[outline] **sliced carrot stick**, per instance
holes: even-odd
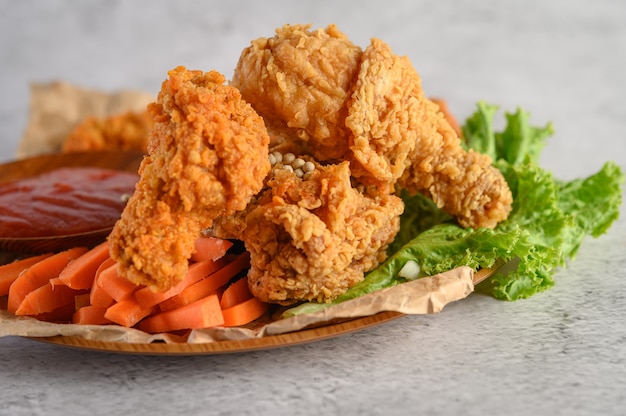
[[[60,281],[71,288],[78,289],[87,289],[92,287],[96,271],[99,265],[109,257],[109,248],[108,241],[100,244],[78,258],[69,263],[57,277]]]
[[[152,313],[154,309],[153,307],[144,307],[139,304],[133,296],[128,297],[123,299],[107,308],[104,315],[105,318],[120,325],[127,327],[131,327],[144,318]]]
[[[52,253],[48,253],[19,260],[0,266],[0,297],[8,294],[11,285],[23,271],[38,262],[52,255]]]
[[[110,323],[114,323],[105,317],[106,307],[102,307],[93,305],[88,305],[80,308],[76,310],[72,316],[72,323],[76,324],[97,325],[112,324]]]
[[[159,306],[162,311],[172,310],[183,306],[214,293],[221,287],[225,285],[234,277],[239,273],[249,267],[249,252],[245,252],[237,256],[237,257],[225,266],[196,283],[187,287],[180,293],[160,303]]]
[[[77,310],[81,308],[82,307],[90,305],[90,294],[91,293],[87,292],[82,294],[74,296],[74,301],[75,309]]]
[[[145,319],[138,324],[138,329],[151,333],[170,332],[185,329],[194,329],[205,328],[223,325],[224,321],[219,304],[219,300],[217,295],[211,295],[185,306],[165,312],[158,313]]]
[[[100,265],[96,271],[93,284],[90,291],[90,304],[96,306],[105,307],[105,308],[113,304],[114,300],[102,287],[99,283],[99,279],[102,271],[116,264],[115,260],[109,257]]]
[[[192,261],[216,260],[224,256],[228,250],[232,247],[233,243],[231,241],[219,238],[211,237],[202,237],[195,240],[195,250],[191,257]]]
[[[226,309],[243,302],[253,297],[249,289],[248,285],[248,281],[246,277],[244,277],[229,285],[224,291],[222,296],[220,300],[220,305],[222,309]]]
[[[75,296],[86,292],[82,290],[73,289],[63,285],[54,286],[50,283],[48,283],[28,293],[24,298],[15,312],[15,315],[24,315],[33,316],[53,311],[64,306],[69,305],[74,306]]]
[[[225,262],[221,261],[206,260],[204,261],[193,263],[189,266],[186,276],[177,284],[173,287],[163,292],[156,292],[148,287],[143,287],[136,292],[135,296],[139,304],[145,307],[152,307],[180,293],[187,287],[199,281],[224,266]]]
[[[101,271],[98,277],[97,284],[116,301],[118,302],[131,296],[141,286],[139,286],[123,277],[118,275],[117,266],[117,262],[109,267]]]
[[[224,319],[224,326],[237,326],[244,325],[253,321],[263,315],[268,310],[270,305],[259,300],[253,297],[243,302],[223,310],[222,311]]]
[[[33,316],[35,318],[41,321],[63,323],[68,323],[72,321],[72,316],[75,311],[74,305],[70,303],[54,310],[50,312],[46,312]]]
[[[84,247],[75,247],[59,253],[55,254],[40,261],[31,266],[22,273],[19,276],[11,285],[9,289],[7,308],[10,312],[15,313],[27,294],[40,287],[48,283],[50,279],[57,277],[62,270],[73,260],[89,250]]]

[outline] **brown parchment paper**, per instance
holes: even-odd
[[[432,314],[440,312],[446,304],[465,298],[473,291],[474,271],[466,266],[443,273],[399,285],[332,306],[317,312],[284,319],[266,317],[247,327],[227,328],[212,328],[192,331],[184,337],[167,334],[149,334],[135,329],[112,325],[80,325],[47,323],[28,317],[17,317],[3,309],[2,300],[0,297],[0,336],[48,337],[53,336],[77,336],[91,340],[134,343],[150,343],[155,341],[174,342],[205,343],[226,340],[239,340],[283,334],[335,321],[375,315],[380,312],[391,311],[406,314]],[[48,84],[33,84],[29,122],[19,147],[18,157],[22,157],[58,151],[65,137],[74,126],[88,115],[105,116],[127,111],[144,109],[147,104],[153,101],[153,97],[147,93],[128,91],[109,93],[77,87],[64,82],[55,82]]]
[[[205,343],[228,340],[241,340],[287,333],[341,319],[348,319],[374,315],[380,312],[393,311],[405,314],[438,314],[447,304],[467,297],[473,290],[473,282],[474,271],[467,267],[461,267],[447,272],[402,284],[335,305],[314,313],[274,320],[251,327],[224,328],[220,327],[192,331],[185,337],[175,336],[168,334],[150,334],[131,328],[127,328],[115,325],[88,325],[58,324],[39,321],[28,317],[16,317],[5,310],[0,310],[0,336],[46,337],[53,336],[78,336],[86,339],[112,342],[147,343],[156,341],[171,342]]]
[[[128,111],[140,111],[145,110],[146,106],[155,100],[156,96],[145,92],[125,90],[116,92],[106,92],[77,86],[61,81],[57,81],[49,83],[33,83],[30,87],[30,105],[27,125],[17,149],[16,159],[42,154],[58,152],[61,148],[63,142],[72,129],[87,116],[105,117],[122,113]]]

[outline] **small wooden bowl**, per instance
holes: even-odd
[[[0,184],[35,176],[63,167],[96,167],[136,173],[143,158],[144,153],[133,151],[90,151],[87,152],[62,153],[43,155],[15,161],[0,165]],[[77,246],[92,247],[106,239],[113,227],[109,227],[78,234],[22,238],[8,238],[0,236],[0,251],[16,253],[38,253],[58,251]]]

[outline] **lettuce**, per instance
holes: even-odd
[[[323,304],[308,302],[286,311],[285,316],[310,312],[387,287],[406,282],[397,274],[408,260],[418,262],[422,276],[432,275],[460,266],[468,266],[475,269],[492,266],[498,261],[515,261],[513,269],[493,276],[476,288],[496,298],[511,301],[532,296],[553,286],[555,272],[576,255],[585,237],[598,237],[605,233],[619,216],[624,176],[619,166],[609,161],[596,173],[586,178],[569,181],[561,181],[539,166],[539,158],[547,139],[555,132],[551,123],[541,127],[531,126],[529,113],[519,108],[515,113],[505,113],[505,126],[500,132],[494,129],[494,119],[499,107],[480,101],[475,113],[469,117],[462,127],[464,147],[488,154],[505,178],[512,192],[514,202],[510,216],[493,229],[463,229],[447,214],[438,209],[432,201],[420,195],[401,194],[405,204],[399,233],[389,247],[387,260],[365,276],[364,280],[331,303]]]

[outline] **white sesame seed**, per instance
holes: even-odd
[[[294,174],[299,178],[303,178],[304,175],[304,171],[302,169],[298,168],[294,170]]]
[[[290,165],[284,165],[283,164],[282,169],[287,171],[292,172],[294,171],[293,167]]]
[[[272,154],[276,160],[276,163],[281,163],[283,161],[283,157],[282,153],[281,153],[277,151],[273,151]]]
[[[295,159],[295,155],[292,153],[288,153],[283,156],[283,163],[287,164],[291,164]]]
[[[275,165],[277,161],[276,162],[276,158],[273,154],[269,154],[269,161],[271,165]]]
[[[295,169],[300,168],[301,168],[304,166],[305,162],[302,158],[296,158],[292,163],[292,165]]]
[[[313,172],[315,169],[315,165],[313,162],[309,161],[307,161],[302,168],[303,168],[304,172]]]

